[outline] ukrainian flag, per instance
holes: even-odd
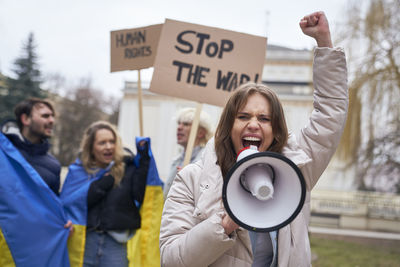
[[[149,151],[150,161],[147,179],[147,184],[143,203],[140,209],[141,219],[141,228],[137,230],[133,238],[128,243],[128,251],[129,267],[160,267],[159,237],[162,211],[164,202],[163,197],[163,189],[162,191],[163,183],[159,176],[154,158],[150,146],[150,139],[148,138],[136,137],[136,145],[139,150],[138,143],[143,140],[147,141],[149,144]],[[139,153],[135,159],[135,163],[138,164],[140,157]]]
[[[139,151],[138,143],[143,140],[148,142],[148,152],[150,157],[150,161],[147,179],[147,183],[144,201],[140,207],[141,219],[141,229],[137,230],[135,235],[128,243],[128,252],[129,266],[141,266],[145,267],[160,266],[159,241],[159,233],[163,201],[162,186],[162,182],[159,177],[154,158],[151,149],[149,138],[138,138],[136,138],[136,147]],[[70,166],[62,191],[61,196],[65,211],[68,217],[74,224],[74,232],[68,241],[68,246],[71,266],[82,266],[83,262],[86,231],[87,203],[87,193],[91,182],[102,177],[107,170],[101,170],[92,177],[88,175],[78,159],[75,163]],[[138,166],[140,158],[139,152],[134,159],[136,166]]]
[[[64,183],[60,197],[63,204],[65,212],[70,220],[72,221],[74,229],[73,233],[68,240],[69,259],[70,259],[71,266],[76,267],[75,266],[79,267],[83,265],[84,250],[85,246],[87,214],[87,194],[90,184],[94,181],[102,177],[108,170],[106,169],[102,169],[94,175],[87,174],[79,158],[69,167],[67,176]]]
[[[24,158],[4,134],[0,133],[0,254],[0,266],[15,266],[20,267],[27,266],[70,266],[68,257],[67,244],[69,229],[65,229],[64,226],[67,222],[67,217],[62,207],[60,200],[57,196],[47,185],[36,171]]]

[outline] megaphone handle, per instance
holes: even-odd
[[[222,219],[221,224],[224,229],[226,234],[229,236],[237,229],[239,228],[239,225],[234,222],[229,215],[225,213],[225,214]]]

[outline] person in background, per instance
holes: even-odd
[[[201,160],[182,169],[177,175],[165,203],[161,221],[160,238],[161,266],[165,267],[196,266],[228,266],[233,267],[258,266],[311,266],[311,252],[308,231],[310,200],[310,192],[327,166],[337,147],[346,121],[348,106],[347,72],[345,55],[342,48],[333,48],[327,19],[323,12],[316,12],[306,16],[300,20],[300,27],[303,33],[315,39],[318,46],[315,50],[313,71],[314,87],[314,109],[306,126],[295,136],[288,133],[281,102],[274,92],[263,84],[247,83],[235,90],[228,101],[221,115],[214,139],[207,143]],[[256,145],[259,151],[271,151],[280,153],[292,160],[300,169],[306,181],[306,199],[303,208],[293,221],[279,230],[268,233],[260,233],[250,232],[238,226],[225,211],[222,201],[222,188],[228,172],[236,162],[236,156],[245,146]]]
[[[60,176],[61,166],[59,162],[54,156],[49,153],[50,145],[48,139],[52,137],[55,120],[55,113],[52,104],[47,100],[36,98],[29,98],[17,104],[14,110],[16,121],[11,120],[4,123],[1,130],[4,134],[20,152],[26,160],[38,173],[51,190],[57,195],[59,195],[60,185]]]
[[[177,118],[177,142],[183,149],[181,153],[173,160],[168,177],[165,183],[163,191],[164,195],[164,200],[166,199],[171,186],[177,173],[183,166],[185,155],[186,149],[189,139],[191,129],[196,110],[195,108],[184,108],[179,110]],[[202,153],[205,145],[212,136],[212,126],[210,116],[206,112],[202,111],[200,115],[200,119],[195,141],[190,161],[191,163],[199,160]]]
[[[143,201],[150,158],[147,151],[148,143],[143,141],[138,149],[140,156],[139,167],[134,164],[135,155],[127,149],[123,148],[120,137],[114,126],[105,121],[97,121],[89,126],[85,131],[81,144],[81,153],[67,175],[64,187],[74,183],[79,183],[83,172],[85,182],[89,176],[87,195],[87,204],[87,208],[86,239],[83,266],[111,266],[115,267],[128,266],[127,249],[127,242],[141,225],[141,220],[139,208]],[[103,173],[99,177],[95,178],[98,173]]]
[[[43,263],[60,265],[66,262],[66,243],[73,232],[72,222],[64,216],[59,198],[61,165],[57,159],[49,153],[50,145],[48,139],[52,137],[55,120],[55,112],[53,106],[48,100],[36,98],[27,98],[16,105],[14,111],[16,120],[8,120],[1,125],[1,172],[3,176],[0,190],[1,194],[0,206],[2,216],[0,222],[0,257],[4,265],[22,265],[26,262],[35,265],[39,265]],[[66,242],[55,246],[54,243]],[[63,228],[69,231],[67,235]],[[48,253],[40,250],[52,251]]]
[[[59,197],[60,179],[61,166],[59,162],[49,151],[51,146],[48,139],[52,137],[55,120],[55,112],[53,106],[50,101],[38,98],[27,98],[16,105],[14,111],[16,120],[9,120],[3,123],[1,130],[2,132],[18,150],[25,159],[37,172],[49,188]],[[73,232],[72,222],[68,221],[63,227],[69,228],[71,233]]]

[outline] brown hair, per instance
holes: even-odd
[[[257,93],[265,97],[270,105],[272,131],[274,137],[272,145],[266,150],[281,153],[284,146],[286,145],[288,137],[288,132],[282,105],[275,92],[263,84],[258,84],[250,82],[242,85],[238,87],[229,99],[222,112],[215,134],[215,149],[217,157],[217,163],[220,167],[224,179],[229,170],[236,163],[236,153],[234,149],[231,137],[231,132],[238,112],[246,105],[248,97]]]
[[[48,100],[37,98],[31,97],[33,98],[28,98],[20,102],[16,105],[14,109],[14,113],[16,118],[17,124],[20,130],[21,130],[22,132],[23,124],[21,120],[21,114],[25,114],[29,117],[31,114],[33,107],[39,104],[42,104],[47,106],[53,113],[55,116],[55,112],[53,106],[49,100]]]
[[[96,135],[97,131],[104,129],[111,131],[115,139],[115,143],[114,164],[111,169],[111,174],[115,180],[115,185],[119,184],[123,177],[125,169],[125,164],[123,160],[124,154],[124,150],[122,146],[122,142],[120,137],[117,131],[113,125],[108,122],[104,121],[98,121],[93,123],[85,130],[83,138],[81,142],[81,153],[80,158],[83,166],[88,173],[94,173],[97,167],[94,155],[92,153]]]

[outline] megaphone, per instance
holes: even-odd
[[[306,194],[306,186],[304,178],[300,170],[291,160],[280,154],[273,152],[259,152],[255,146],[250,146],[239,152],[236,163],[229,171],[227,177],[224,181],[223,188],[222,197],[225,208],[232,220],[240,226],[248,230],[258,232],[269,232],[277,230],[285,226],[294,220],[303,207]]]

